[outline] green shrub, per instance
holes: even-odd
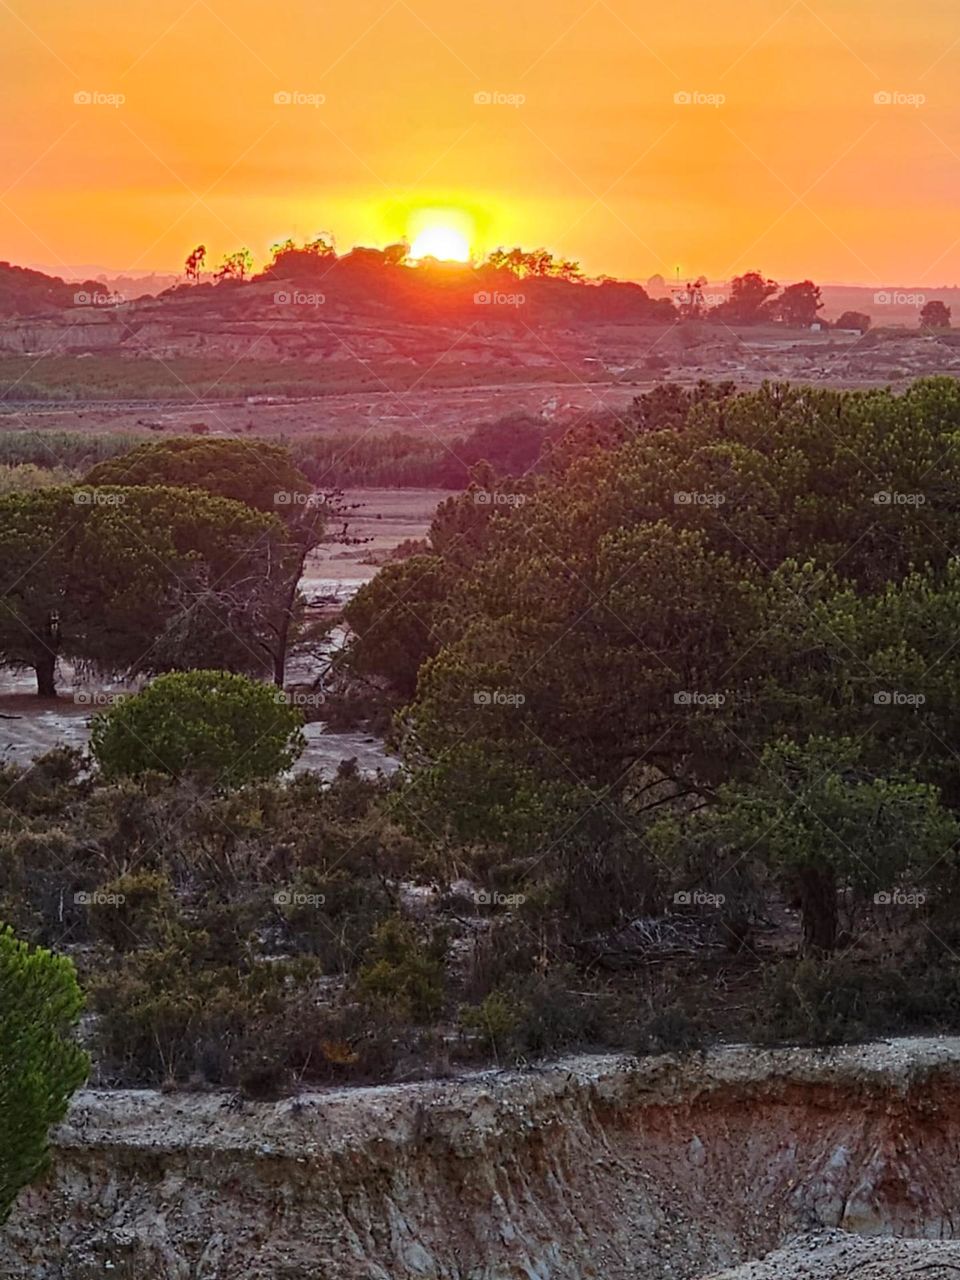
[[[378,878],[359,877],[341,866],[330,872],[309,866],[287,886],[274,894],[274,902],[295,940],[319,959],[327,973],[346,973],[356,970],[363,962],[379,926],[396,911],[396,898]]]
[[[71,1095],[85,1080],[89,1065],[87,1056],[71,1037],[83,1004],[72,961],[41,949],[32,949],[6,928],[0,930],[0,1163],[0,1223],[7,1216],[19,1191],[36,1177],[45,1164],[49,1129],[64,1117]]]
[[[391,1010],[396,1018],[421,1023],[429,1022],[439,1016],[444,1002],[447,938],[438,930],[426,943],[418,936],[413,926],[394,915],[379,925],[375,933],[369,959],[359,972],[357,986],[360,997],[373,1007]]]
[[[169,881],[164,874],[142,871],[120,876],[101,885],[90,897],[89,913],[91,926],[95,935],[119,951],[127,951],[157,940],[157,931],[173,905]]]
[[[601,1046],[616,1042],[619,1032],[611,999],[601,992],[589,995],[576,990],[577,978],[572,971],[562,969],[545,975],[535,974],[490,994],[478,1006],[461,1008],[460,1021],[462,1029],[479,1037],[479,1049],[496,1051],[498,1056],[513,1055],[540,1057],[557,1053],[574,1046]]]
[[[302,718],[273,688],[241,675],[222,671],[196,670],[158,676],[141,692],[114,705],[94,718],[91,730],[91,749],[106,778],[133,776],[156,770],[177,777],[193,774],[224,788],[275,776],[291,766],[303,749]]]
[[[90,990],[98,1017],[96,1029],[100,1066],[107,1079],[121,1083],[159,1084],[165,1081],[199,1081],[216,1085],[238,1084],[241,1073],[273,1039],[275,1023],[286,1003],[312,975],[311,965],[300,962],[247,963],[225,966],[210,961],[210,940],[203,932],[172,931],[166,946],[129,954],[118,969],[99,973]]]

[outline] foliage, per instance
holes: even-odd
[[[369,959],[358,974],[358,992],[365,1001],[379,1007],[388,1008],[401,1018],[421,1023],[435,1021],[441,1010],[444,998],[446,938],[442,932],[437,932],[427,941],[420,940],[412,927],[398,917],[391,917],[377,926]]]
[[[72,961],[19,941],[8,927],[0,930],[0,1132],[4,1136],[0,1156],[0,1222],[6,1218],[19,1191],[36,1177],[45,1165],[49,1129],[64,1117],[72,1093],[85,1081],[89,1065],[87,1057],[71,1037],[83,1004]]]
[[[871,328],[872,320],[868,314],[852,310],[847,310],[840,315],[834,324],[837,329],[859,330],[862,335]]]
[[[178,777],[191,774],[204,777],[221,787],[237,786],[256,779],[273,777],[290,767],[303,749],[302,717],[276,690],[241,675],[218,671],[197,670],[157,677],[147,688],[95,717],[91,730],[91,749],[106,778],[140,775],[152,770]]]
[[[350,600],[344,611],[344,618],[355,636],[350,652],[350,669],[359,676],[380,675],[402,696],[409,697],[415,692],[417,674],[424,661],[436,651],[438,643],[435,631],[436,609],[443,597],[443,562],[433,555],[417,555],[388,564]]]
[[[282,515],[302,515],[303,500],[311,491],[311,485],[295,466],[286,447],[258,439],[238,439],[178,437],[160,441],[144,443],[118,458],[98,463],[84,478],[85,485],[166,486],[198,488],[216,496],[235,500],[261,511]]]
[[[922,328],[935,329],[950,329],[951,313],[951,308],[940,300],[929,300],[922,308],[920,314],[920,324]]]
[[[11,666],[37,669],[39,692],[53,694],[56,658],[65,656],[109,671],[146,672],[196,665],[200,653],[240,670],[259,669],[268,661],[265,642],[276,613],[276,571],[284,529],[275,518],[233,501],[175,488],[77,488],[55,487],[0,496],[0,661]]]
[[[817,320],[817,313],[823,306],[820,289],[810,279],[787,286],[776,300],[776,310],[781,322],[796,327],[809,327]]]

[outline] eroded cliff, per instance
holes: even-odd
[[[542,1070],[485,1073],[453,1081],[311,1094],[273,1104],[234,1104],[223,1096],[91,1091],[80,1096],[56,1139],[53,1167],[46,1183],[24,1194],[0,1245],[0,1273],[18,1280],[88,1280],[108,1274],[120,1280],[583,1280],[690,1280],[765,1254],[799,1231],[831,1226],[869,1236],[954,1237],[960,1222],[960,1039],[904,1041],[832,1051],[728,1049],[685,1060],[582,1057]]]

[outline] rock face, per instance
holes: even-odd
[[[90,1091],[79,1097],[59,1134],[49,1181],[23,1195],[0,1244],[0,1274],[13,1280],[240,1280],[690,1280],[765,1254],[799,1231],[833,1226],[868,1236],[953,1237],[960,1215],[960,1040],[919,1040],[827,1052],[726,1049],[701,1058],[628,1061],[605,1057],[571,1059],[545,1070],[483,1073],[454,1081],[318,1093],[235,1109],[222,1096]],[[809,1274],[761,1270],[737,1273],[739,1280]],[[810,1277],[847,1276],[845,1271],[821,1270]]]
[[[786,1247],[760,1262],[752,1263],[725,1273],[713,1280],[906,1280],[910,1277],[921,1277],[925,1280],[955,1280],[960,1273],[960,1243],[907,1240],[866,1240],[838,1231],[823,1231],[791,1241]]]

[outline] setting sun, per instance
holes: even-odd
[[[429,257],[442,261],[469,262],[473,246],[474,232],[473,218],[461,209],[439,206],[417,209],[407,220],[407,237],[411,244],[410,256],[414,261]]]
[[[411,257],[416,260],[430,257],[445,261],[467,262],[470,257],[470,245],[465,235],[454,227],[438,225],[427,227],[418,233],[411,246]]]

